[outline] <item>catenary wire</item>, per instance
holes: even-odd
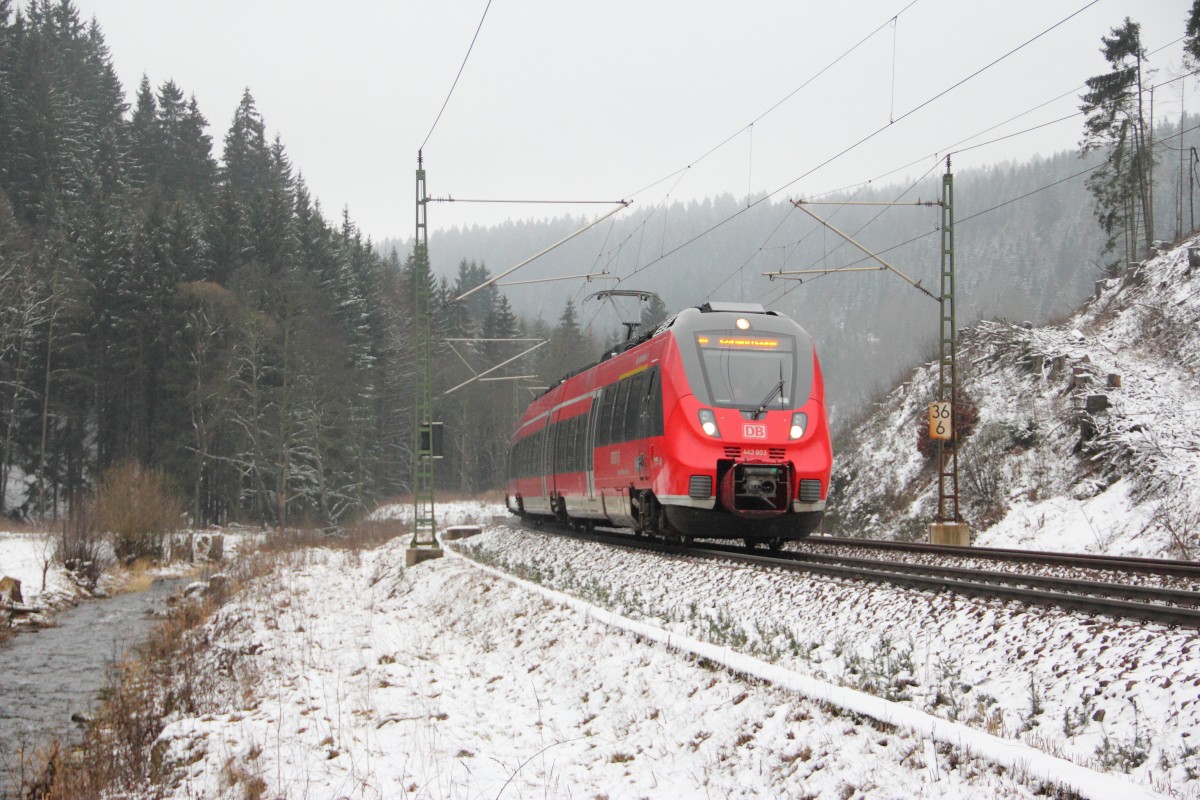
[[[631,239],[640,232],[644,233],[644,226],[648,225],[655,214],[665,203],[692,168],[726,145],[748,129],[752,132],[755,123],[762,120],[847,57],[889,25],[895,23],[901,15],[910,9],[919,0],[911,0],[905,6],[877,27],[774,104],[761,113],[749,123],[730,135],[686,166],[630,194],[632,198],[674,177],[675,182],[669,191],[650,213],[643,217],[637,228],[632,231],[615,248],[618,254]],[[641,250],[639,246],[638,255],[634,262],[635,270],[629,277],[636,273]],[[747,199],[749,208],[755,204],[749,202],[750,193],[748,189]],[[666,255],[661,246],[659,261]],[[597,261],[605,255],[603,251],[597,256]]]
[[[959,148],[959,146],[989,132],[1040,109],[1067,96],[1080,91],[1085,85],[1060,94],[1035,106],[963,139],[936,152],[891,170],[866,181],[850,185],[842,188],[813,195],[813,197],[823,197],[856,188],[855,195],[865,187],[877,181],[932,158],[940,160],[940,153],[954,155],[989,145],[1050,126],[1082,115],[1082,111],[1076,112],[1072,114],[983,142],[968,146]],[[741,265],[709,292],[706,297],[711,297],[717,288],[725,284],[751,261],[759,253],[766,249],[766,245],[786,220],[792,208],[788,212],[760,247]],[[1182,75],[1157,83],[1148,88],[1152,90],[1187,78],[1197,74],[1200,70],[1195,70]],[[628,235],[623,243],[628,241],[640,231],[644,234],[643,226],[647,224],[654,213],[661,206],[661,202],[653,211],[644,218],[637,228]],[[1150,53],[1157,53],[1182,39],[1177,39],[1175,41],[1159,47]],[[877,219],[879,215],[877,215],[855,231],[855,235]],[[812,232],[788,246],[796,247],[804,241]],[[675,183],[672,187],[671,194],[682,179],[684,174],[680,173]],[[659,261],[675,251],[666,252],[660,252]],[[628,277],[630,277],[646,267],[642,267],[634,270]],[[832,252],[837,252],[841,247],[843,243],[839,243]],[[603,250],[597,257],[597,263],[604,254]],[[922,177],[927,176],[932,169],[931,167]],[[790,254],[785,260],[784,265],[790,258]],[[656,262],[651,262],[647,267]],[[805,282],[811,282],[811,278]]]
[[[1082,111],[1062,117],[1058,119],[1028,128],[983,142],[956,150],[952,149],[965,142],[966,142],[1017,119],[1078,91],[1082,87],[1078,87],[1060,95],[1012,117],[1005,121],[992,126],[979,133],[974,134],[952,145],[944,151],[951,155],[957,154],[988,145],[1045,127],[1080,116]],[[715,290],[727,282],[740,271],[761,252],[766,249],[766,245],[782,225],[792,209],[788,209],[787,213],[781,221],[772,232],[764,241],[763,245],[756,249],[753,254],[732,273],[723,280],[706,296],[706,299],[710,298]],[[850,189],[857,188],[855,195],[868,185],[881,178],[912,166],[925,160],[925,158],[937,158],[938,154],[935,153],[930,156],[917,160],[870,180],[856,184],[853,184],[840,190],[816,195],[818,197],[825,196]],[[1195,70],[1184,75],[1161,82],[1149,88],[1153,89],[1172,83],[1190,76],[1197,73]],[[854,231],[852,235],[856,236],[881,216],[884,211],[881,211]],[[811,235],[813,231],[809,231],[800,239],[790,245],[781,246],[786,251],[789,246],[796,248]],[[802,281],[797,281],[796,285],[790,287],[780,295],[780,299],[799,285],[806,282],[810,283],[817,278],[813,277]],[[912,185],[914,186],[926,177],[937,165],[937,161],[933,166]],[[1157,53],[1182,39],[1178,39],[1172,42],[1155,49],[1152,53]],[[841,241],[828,255],[836,252],[845,244]],[[785,266],[790,259],[792,255],[786,255],[783,263],[780,268],[781,269]],[[914,187],[910,186],[905,192],[901,193],[900,197],[902,197]],[[764,297],[776,288],[772,287],[768,292],[763,295]],[[1164,144],[1165,140],[1156,144],[1158,145]],[[1069,177],[1063,180],[1069,180],[1076,175]],[[1008,202],[1015,202],[1017,198]],[[793,255],[797,250],[792,250]],[[861,260],[853,263],[861,263]]]
[[[627,278],[631,278],[728,223],[762,202],[787,189],[804,178],[861,146],[892,126],[922,109],[1028,46],[1096,4],[1100,0],[1092,0],[1058,22],[1052,25],[943,90],[902,114],[893,121],[877,129],[793,179],[687,240],[660,257],[634,270]]]
[[[475,44],[493,0],[488,0],[480,20],[467,51],[445,100],[419,150],[423,151],[437,126],[453,94]]]
[[[674,171],[630,194],[632,198],[672,178],[686,172],[735,139],[750,126],[760,121],[788,101],[822,75],[834,67],[885,28],[895,19],[910,9],[919,0],[912,0],[907,5],[857,42],[832,61],[808,78],[804,82],[752,120],[747,125],[743,126],[684,167]]]
[[[955,221],[953,225],[958,226],[1034,195],[1101,169],[1106,165],[1101,164],[1084,169],[1032,190]],[[924,239],[938,232],[934,229],[875,252],[884,254]],[[1158,147],[1176,138],[1180,138],[1185,134],[1200,130],[1200,123],[1150,143],[1152,147]],[[771,302],[776,302],[791,291],[803,284],[813,283],[811,279],[803,282],[797,282],[780,296]],[[867,260],[863,258],[844,266],[852,266]]]

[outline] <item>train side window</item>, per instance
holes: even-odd
[[[577,467],[580,472],[586,470],[586,464],[587,460],[586,453],[586,434],[589,415],[585,414],[578,417],[576,428],[575,443],[577,458]]]
[[[616,399],[611,422],[610,442],[615,444],[627,441],[629,437],[629,433],[626,428],[626,420],[625,411],[629,395],[629,380],[617,383]]]
[[[642,410],[644,402],[646,372],[642,372],[628,379],[629,392],[624,419],[624,427],[627,439],[632,440],[641,439],[644,435],[642,429]]]
[[[663,436],[663,408],[662,389],[659,369],[656,365],[648,373],[649,386],[646,395],[645,429],[644,436]]]
[[[599,419],[596,434],[596,446],[605,446],[611,444],[610,432],[611,424],[616,398],[616,386],[609,386],[604,388],[601,402]]]
[[[568,420],[559,423],[556,432],[560,461],[557,467],[557,471],[562,472],[571,472],[571,450],[572,440],[570,435],[571,424]]]
[[[577,458],[577,465],[580,472],[586,470],[587,456],[587,440],[586,436],[589,416],[586,414],[579,417],[577,421],[576,435],[575,439]]]
[[[548,466],[546,462],[547,457],[546,448],[548,426],[543,428],[534,436],[533,455],[533,475],[536,476],[543,474],[547,471]]]
[[[593,471],[594,449],[594,442],[596,435],[596,424],[599,413],[600,412],[594,399],[586,416],[584,436],[584,456],[585,460],[584,467],[586,471]]]
[[[560,435],[563,443],[564,457],[563,472],[577,472],[576,461],[575,434],[577,423],[577,418],[573,418],[566,421]]]
[[[583,415],[575,418],[574,437],[575,469],[580,472],[585,469],[584,444],[587,416]]]
[[[549,473],[555,473],[561,471],[563,464],[562,442],[561,431],[561,423],[557,422],[547,427],[547,434],[549,438],[549,452],[551,459]]]

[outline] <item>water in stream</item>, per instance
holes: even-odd
[[[57,614],[58,627],[20,634],[0,646],[0,800],[5,797],[4,787],[9,781],[19,753],[54,735],[70,736],[78,731],[71,714],[89,712],[104,681],[106,668],[131,647],[143,641],[155,621],[151,614],[164,608],[166,597],[185,582],[179,579],[157,581],[146,592],[122,594],[109,599],[90,601]]]

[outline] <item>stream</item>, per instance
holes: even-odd
[[[20,754],[55,736],[77,736],[82,730],[71,719],[72,714],[88,714],[105,679],[107,667],[133,646],[143,641],[157,620],[151,614],[164,608],[166,597],[189,582],[185,579],[156,580],[148,590],[117,595],[109,599],[88,601],[57,614],[58,627],[21,633],[0,646],[0,800],[7,796],[4,787],[14,779]]]

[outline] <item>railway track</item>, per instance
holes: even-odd
[[[680,556],[726,560],[784,570],[810,572],[934,591],[947,591],[984,598],[1008,600],[1172,625],[1200,627],[1200,591],[1113,581],[1100,581],[1016,572],[817,553],[814,548],[776,552],[750,551],[742,547],[709,543],[685,547],[614,530],[598,530],[586,534],[548,523],[539,526],[527,525],[531,529],[606,544]],[[945,548],[953,555],[988,558],[1037,564],[1080,566],[1069,554],[1009,550],[1000,551],[966,548]],[[1142,574],[1155,571],[1155,559],[1126,559],[1085,555],[1077,558],[1092,568]],[[1200,569],[1188,574],[1188,562],[1165,561],[1158,574],[1198,576]],[[942,554],[943,547],[929,545],[884,546],[881,550],[926,550]],[[894,544],[869,541],[863,547]],[[836,540],[838,545],[862,540]]]
[[[1200,562],[1181,560],[1066,553],[999,548],[965,547],[858,539],[816,535],[800,541],[802,547],[824,549],[845,548],[903,553],[919,556],[931,556],[939,558],[960,558],[964,560],[1043,566],[1053,565],[1077,569],[1157,576],[1166,576],[1187,579],[1200,583]]]

